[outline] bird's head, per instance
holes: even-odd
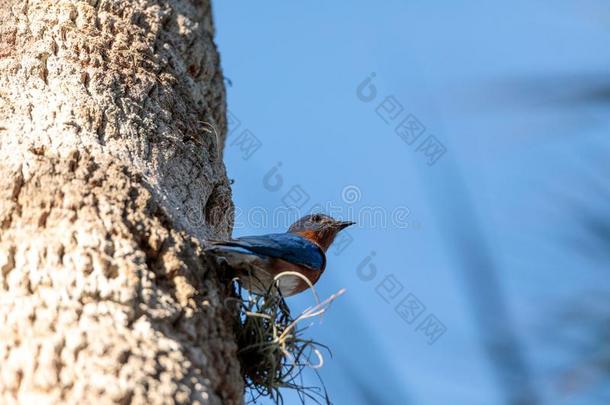
[[[336,236],[340,231],[353,224],[355,222],[347,221],[338,221],[329,216],[322,214],[312,214],[303,217],[290,226],[288,232],[299,235],[315,243],[325,251],[329,248]]]

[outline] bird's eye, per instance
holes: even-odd
[[[312,221],[315,222],[320,222],[321,220],[321,216],[319,215],[315,215],[312,217]]]

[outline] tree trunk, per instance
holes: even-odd
[[[112,403],[182,403],[227,404],[244,402],[233,332],[222,304],[224,292],[217,273],[203,263],[201,240],[206,237],[228,237],[231,231],[233,208],[221,152],[226,131],[224,83],[214,42],[209,0],[21,0],[0,1],[0,403]]]

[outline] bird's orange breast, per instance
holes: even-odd
[[[273,259],[271,266],[275,275],[285,272],[296,272],[302,275],[310,281],[312,285],[318,281],[324,270],[315,270],[280,259]],[[284,275],[280,280],[280,288],[283,295],[288,296],[296,294],[309,288],[309,284],[300,277],[292,275]]]
[[[334,238],[334,234],[331,232],[319,231],[309,230],[297,231],[296,234],[314,243],[318,246],[324,251],[326,251],[332,242]]]

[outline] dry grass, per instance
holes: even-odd
[[[308,398],[319,404],[327,404],[331,403],[323,383],[317,371],[323,364],[322,349],[330,355],[330,351],[326,346],[305,337],[304,332],[311,324],[303,326],[304,322],[322,315],[336,298],[344,293],[343,289],[321,302],[312,286],[310,286],[317,303],[296,317],[291,316],[290,310],[275,284],[264,295],[251,293],[241,288],[238,281],[234,279],[234,294],[233,303],[234,325],[238,346],[238,356],[241,366],[249,403],[254,403],[261,397],[271,398],[276,404],[283,404],[284,400],[280,389],[294,389],[303,403]],[[320,387],[304,386],[302,373],[307,369],[313,370],[320,381]],[[276,278],[285,276],[290,273],[282,273]]]

